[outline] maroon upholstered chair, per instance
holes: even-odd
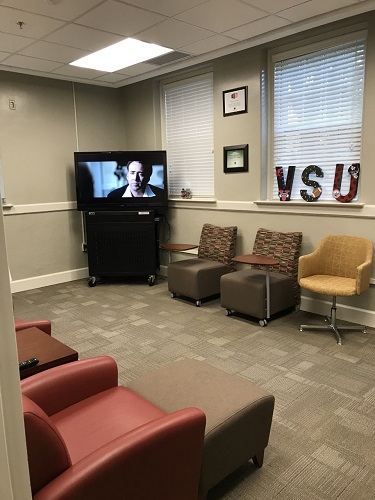
[[[18,331],[23,330],[29,328],[35,327],[49,335],[51,335],[51,321],[47,320],[25,320],[15,319],[15,330]]]
[[[141,500],[159,499],[168,500],[197,500],[203,451],[203,444],[206,418],[204,412],[194,407],[168,413],[131,390],[118,384],[118,370],[114,359],[104,356],[69,363],[40,373],[23,380],[21,384],[27,449],[33,500],[79,500],[86,498],[93,500],[109,499],[114,500],[132,499]]]

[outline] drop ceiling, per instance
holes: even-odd
[[[0,0],[0,69],[15,72],[112,87],[118,87],[187,67],[294,33],[375,9],[375,0],[126,0]],[[174,49],[171,54],[112,73],[108,73],[70,66],[70,62],[122,40],[128,36],[144,41],[158,44]]]

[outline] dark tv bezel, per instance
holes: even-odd
[[[129,151],[124,150],[122,151],[102,151],[80,152],[74,152],[74,160],[76,191],[77,210],[86,212],[97,211],[105,211],[154,210],[157,212],[168,209],[168,191],[167,168],[167,155],[165,150]],[[79,186],[78,175],[78,163],[109,161],[117,161],[122,163],[135,160],[148,162],[156,165],[163,165],[163,177],[164,189],[163,196],[154,197],[132,198],[98,198],[94,197],[89,200],[83,200]]]

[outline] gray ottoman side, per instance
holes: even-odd
[[[252,458],[258,466],[262,465],[264,450],[268,444],[274,405],[274,396],[248,381],[222,371],[203,362],[188,359],[171,363],[145,374],[130,383],[128,387],[169,413],[187,407],[197,407],[205,412],[207,421],[206,426],[204,452],[200,485],[200,498],[204,498],[209,489],[214,486],[232,472]]]

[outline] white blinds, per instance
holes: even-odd
[[[164,86],[165,111],[166,119],[166,129],[168,172],[169,196],[179,196],[182,188],[190,188],[193,197],[212,197],[214,193],[213,126],[213,81],[212,74]]]
[[[310,174],[310,179],[318,181],[322,188],[322,194],[318,201],[333,201],[332,190],[336,164],[340,163],[344,164],[344,174],[342,180],[342,191],[346,193],[351,179],[347,169],[353,162],[360,163],[362,118],[365,60],[365,36],[334,46],[295,57],[274,61],[274,153],[272,169],[273,180],[273,199],[277,198],[277,184],[274,166],[284,166],[284,179],[289,165],[296,166],[291,200],[301,199],[300,189],[307,189],[310,193],[311,189],[301,181],[301,173],[308,165],[316,165],[322,169],[324,177],[320,178]]]

